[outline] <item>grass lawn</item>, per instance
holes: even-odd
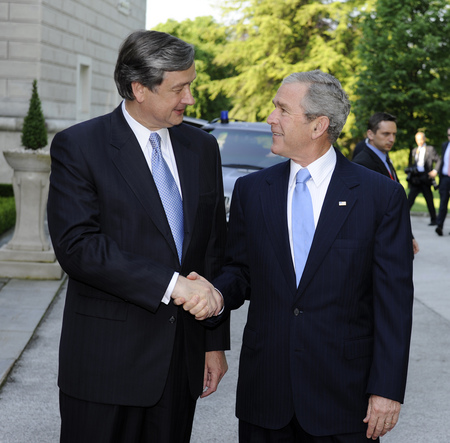
[[[428,216],[428,211],[426,203],[424,198],[421,193],[415,200],[414,204],[411,209],[411,212],[420,213],[426,213]],[[438,192],[433,190],[433,195],[434,205],[436,210],[436,214],[438,213],[439,209],[440,202],[440,198]]]

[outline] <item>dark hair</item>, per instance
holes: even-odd
[[[301,104],[307,119],[311,121],[320,116],[325,116],[329,118],[328,137],[329,141],[333,144],[339,136],[344,126],[350,111],[350,103],[347,95],[340,83],[335,77],[330,74],[317,70],[312,71],[294,73],[284,79],[282,84],[302,83],[309,84],[308,92],[304,97]]]
[[[397,120],[396,116],[383,112],[380,112],[373,114],[369,119],[367,128],[373,132],[374,133],[376,133],[379,128],[380,123],[383,121],[391,121],[396,123],[398,121]]]
[[[153,91],[162,83],[166,72],[173,71],[181,71],[189,69],[194,62],[194,47],[191,45],[169,34],[156,31],[143,31],[132,32],[121,45],[119,52],[114,74],[114,79],[120,96],[129,100],[134,100],[131,83],[137,82]]]

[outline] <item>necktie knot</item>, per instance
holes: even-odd
[[[150,142],[152,146],[152,148],[159,152],[161,152],[161,138],[159,134],[155,132],[152,132],[150,136]]]
[[[296,179],[296,184],[301,183],[305,184],[309,179],[311,176],[307,168],[303,168],[305,169],[301,169],[297,172]]]

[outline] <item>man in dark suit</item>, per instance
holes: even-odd
[[[389,153],[392,148],[395,141],[397,132],[396,117],[388,113],[383,112],[379,112],[374,114],[370,117],[368,122],[367,137],[365,145],[361,151],[354,157],[352,161],[392,179],[392,180],[399,182],[395,169],[389,157]],[[412,242],[414,254],[419,253],[419,245],[413,236]]]
[[[339,82],[332,76],[319,71],[292,74],[284,80],[274,99],[275,108],[268,120],[273,132],[272,151],[291,160],[238,179],[233,192],[225,266],[214,284],[224,295],[226,312],[238,308],[249,298],[248,316],[241,351],[236,410],[241,442],[361,442],[377,438],[393,428],[397,422],[405,390],[412,319],[413,297],[411,231],[406,195],[401,185],[351,162],[332,146],[340,133],[350,110],[349,101]],[[308,219],[313,223],[313,237],[309,252],[300,246],[307,235]],[[298,174],[305,174],[307,180],[296,184]],[[296,205],[298,196],[305,197],[303,206]],[[306,263],[300,261],[307,255]]]
[[[440,202],[439,211],[437,219],[437,223],[436,232],[439,236],[443,236],[443,226],[447,215],[448,209],[448,204],[450,193],[450,142],[448,140],[442,144],[441,153],[442,151],[442,161],[438,170],[439,172],[439,188]],[[450,126],[447,130],[447,136],[450,141]]]
[[[196,400],[214,392],[227,367],[223,351],[229,347],[229,324],[208,330],[194,318],[203,319],[219,312],[223,304],[221,296],[208,284],[183,277],[194,269],[212,279],[222,266],[226,235],[226,225],[219,149],[214,137],[201,130],[182,123],[184,109],[195,102],[189,89],[196,76],[193,46],[167,34],[153,31],[139,31],[130,35],[121,46],[115,70],[116,84],[124,102],[111,113],[74,126],[56,135],[51,147],[52,167],[48,209],[49,229],[58,260],[69,277],[60,348],[59,377],[62,442],[92,443],[189,442]],[[196,300],[196,307],[189,313],[178,305],[181,300]]]
[[[397,129],[396,122],[396,117],[388,113],[380,112],[372,115],[369,120],[368,124],[367,137],[365,141],[365,145],[353,159],[352,161],[384,175],[398,182],[396,173],[388,154],[392,148],[396,138]]]
[[[430,226],[436,225],[436,212],[433,199],[433,195],[431,189],[432,182],[435,178],[440,167],[441,161],[433,146],[426,144],[425,139],[425,132],[416,132],[415,139],[417,146],[411,152],[409,163],[409,170],[407,178],[409,187],[408,200],[409,207],[412,207],[417,196],[422,193],[425,199],[430,216]]]

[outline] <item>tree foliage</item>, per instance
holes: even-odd
[[[450,36],[449,0],[405,0],[400,2],[387,0],[227,0],[222,8],[225,25],[217,23],[210,17],[203,17],[178,23],[172,20],[155,28],[170,33],[194,44],[196,48],[197,78],[193,93],[198,103],[188,111],[190,115],[210,120],[218,116],[221,109],[229,109],[231,118],[252,121],[265,121],[273,108],[272,100],[283,78],[294,72],[318,69],[331,73],[339,79],[352,100],[352,110],[339,142],[344,153],[358,140],[364,137],[368,118],[376,111],[387,111],[398,116],[399,135],[395,147],[399,149],[412,145],[416,130],[424,130],[431,144],[438,145],[449,123],[444,117],[450,112],[449,42]]]
[[[46,125],[37,88],[37,80],[33,80],[32,93],[30,100],[28,112],[24,120],[21,139],[22,145],[27,149],[37,150],[46,146],[48,141]]]
[[[363,136],[368,118],[373,112],[384,111],[396,115],[398,120],[398,135],[395,147],[404,148],[414,144],[414,136],[417,131],[424,130],[431,144],[439,145],[449,123],[445,116],[450,115],[450,15],[449,2],[445,0],[404,0],[400,2],[389,0],[377,0],[375,9],[365,13],[362,28],[362,37],[358,50],[362,61],[356,88],[358,99],[355,103],[356,125],[353,133]]]
[[[336,76],[341,82],[346,90],[350,92],[353,84],[353,75],[357,66],[355,55],[355,43],[359,34],[358,25],[361,17],[358,11],[366,2],[359,0],[338,1],[288,0],[283,1],[263,0],[251,0],[244,2],[240,0],[229,0],[230,9],[241,11],[241,16],[230,28],[230,40],[214,61],[222,65],[234,63],[237,71],[234,76],[215,81],[214,87],[223,92],[232,99],[233,107],[230,115],[235,118],[252,121],[264,121],[273,109],[272,100],[283,78],[294,72],[320,69]]]
[[[231,105],[231,100],[222,93],[212,88],[213,82],[218,79],[226,78],[234,74],[234,63],[227,63],[220,65],[214,63],[214,58],[221,52],[228,41],[228,36],[226,26],[217,23],[211,16],[198,17],[194,20],[187,19],[182,22],[178,22],[173,20],[168,20],[165,24],[161,24],[155,27],[155,30],[168,33],[184,40],[194,45],[196,53],[195,58],[197,77],[191,90],[196,101],[195,105],[187,107],[186,115],[198,118],[209,120],[220,116],[220,111],[229,109]]]

